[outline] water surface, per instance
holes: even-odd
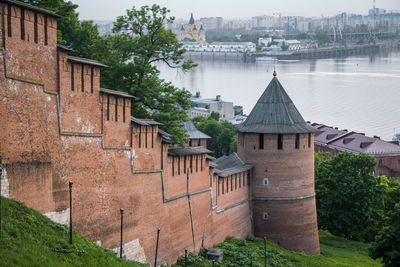
[[[394,128],[400,133],[400,52],[388,52],[376,55],[351,57],[336,59],[327,59],[292,61],[280,61],[274,65],[270,63],[247,63],[235,61],[199,61],[196,68],[185,74],[171,69],[164,65],[160,65],[161,77],[180,87],[184,87],[193,93],[198,90],[204,98],[214,97],[219,94],[226,101],[232,101],[236,105],[242,105],[246,114],[250,112],[272,78],[272,73],[275,67],[278,74],[278,78],[297,107],[305,120],[322,123],[333,126],[365,133],[370,136],[376,135],[390,141],[394,134]]]

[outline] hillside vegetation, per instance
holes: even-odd
[[[336,237],[325,231],[319,231],[321,250],[321,256],[308,255],[302,252],[292,252],[279,247],[275,242],[269,241],[266,242],[267,252],[267,266],[302,266],[306,267],[321,266],[350,266],[354,267],[358,266],[362,267],[369,266],[383,266],[380,262],[374,260],[368,256],[368,244],[356,241],[352,241]],[[224,258],[222,263],[215,262],[215,266],[231,267],[232,266],[239,267],[245,266],[264,267],[264,239],[251,237],[246,240],[240,240],[230,237],[216,247],[224,249]],[[212,266],[212,262],[199,255],[190,254],[188,258],[188,266]],[[174,266],[184,266],[184,259],[182,256]]]
[[[2,220],[0,244],[0,266],[147,266],[141,264],[120,259],[111,251],[98,246],[86,238],[74,232],[73,237],[73,245],[69,246],[69,231],[67,227],[53,222],[48,218],[18,202],[10,199],[2,198]],[[272,241],[267,241],[267,258],[268,266],[376,266],[383,266],[380,262],[374,260],[368,256],[368,244],[336,237],[325,231],[320,231],[321,256],[308,255],[301,252],[293,252],[285,250]],[[224,262],[215,264],[215,266],[250,266],[251,258],[253,267],[264,266],[264,244],[262,239],[252,237],[245,240],[240,240],[230,237],[216,247],[224,249]],[[212,262],[199,255],[189,254],[188,266],[212,266]],[[174,266],[184,266],[184,260],[182,256]]]
[[[120,259],[111,251],[100,247],[96,245],[88,239],[76,233],[73,233],[73,244],[69,246],[69,231],[67,227],[53,222],[48,218],[33,210],[28,208],[22,203],[2,197],[2,208],[1,213],[2,219],[0,245],[0,266],[95,266],[146,266],[136,263]]]

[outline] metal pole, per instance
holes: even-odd
[[[264,263],[264,267],[268,266],[267,265],[267,261],[266,246],[266,237],[264,237],[264,259],[265,257]]]
[[[254,266],[252,264],[252,256],[250,254],[250,267]]]
[[[72,244],[72,187],[73,183],[71,180],[69,183],[69,187],[70,203],[70,228],[69,235],[70,233],[69,243]]]
[[[1,201],[1,187],[2,173],[2,169],[0,166],[0,239],[1,237],[1,214],[2,216],[1,212],[2,208]]]
[[[216,266],[215,265],[215,260],[213,260],[212,263],[212,267]]]
[[[160,228],[158,228],[157,235],[156,250],[155,256],[155,260],[154,267],[158,266],[157,265],[157,261],[158,247],[159,242]]]
[[[187,253],[188,251],[186,247],[185,250],[185,265],[183,266],[187,267]]]
[[[121,219],[121,231],[120,246],[120,258],[122,258],[123,244],[123,216],[124,212],[123,208],[120,209]]]

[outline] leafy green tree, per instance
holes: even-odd
[[[213,120],[219,121],[220,117],[220,114],[218,112],[212,111],[210,115],[210,119],[215,119]]]
[[[393,267],[400,266],[400,203],[397,203],[394,208],[389,218],[389,225],[385,227],[381,233],[377,236],[375,240],[372,244],[370,250],[370,255],[374,258],[382,258],[385,267]]]
[[[374,259],[381,258],[385,266],[400,266],[400,178],[388,180],[387,185],[387,192],[385,196],[385,216],[384,223],[385,225],[378,235],[376,236],[375,240],[371,245],[370,250],[370,254]]]
[[[363,154],[355,155],[351,153],[340,153],[335,156],[326,158],[317,155],[316,169],[315,170],[317,211],[319,228],[328,230],[335,235],[342,236],[353,239],[366,240],[372,240],[376,232],[376,228],[383,216],[383,199],[385,188],[381,183],[381,178],[371,175],[375,170],[376,163],[373,157]]]
[[[186,132],[182,129],[183,121],[188,120],[186,112],[190,107],[190,93],[183,89],[179,89],[159,78],[159,71],[156,63],[162,63],[185,72],[196,65],[192,61],[183,59],[185,51],[173,32],[164,28],[164,24],[173,22],[174,18],[168,16],[169,10],[156,5],[150,6],[144,6],[139,9],[133,8],[127,11],[126,15],[118,17],[113,29],[115,36],[107,37],[106,51],[112,51],[104,56],[104,62],[114,69],[105,73],[103,82],[106,86],[124,91],[138,97],[141,101],[133,105],[133,115],[142,118],[152,117],[164,124],[163,129],[172,134],[174,142],[183,145],[187,140]]]
[[[228,155],[236,151],[237,148],[236,143],[236,139],[237,131],[233,125],[226,121],[219,121],[215,119],[219,119],[219,113],[216,112],[211,114],[217,114],[218,116],[211,116],[206,118],[199,116],[192,119],[193,122],[198,129],[211,137],[207,142],[207,148],[212,151],[215,157],[219,157],[223,155]]]

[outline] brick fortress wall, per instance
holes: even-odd
[[[197,162],[189,172],[189,180],[184,170],[183,157],[168,157],[168,144],[163,143],[156,126],[143,126],[131,125],[130,114],[131,98],[110,94],[100,90],[100,68],[96,64],[86,63],[69,57],[64,49],[57,48],[56,34],[57,20],[52,14],[1,2],[1,29],[2,51],[0,61],[0,151],[7,177],[3,184],[8,186],[7,193],[2,186],[2,194],[20,201],[55,220],[66,222],[65,218],[69,215],[68,181],[73,181],[73,207],[74,229],[107,248],[117,248],[119,244],[120,228],[120,207],[125,209],[124,223],[124,254],[129,258],[149,262],[154,261],[157,228],[161,228],[158,263],[173,263],[185,249],[198,251],[202,245],[209,247],[224,240],[227,236],[246,237],[252,233],[248,195],[245,191],[224,193],[225,201],[217,196],[218,183],[204,155],[192,156],[192,162]]]

